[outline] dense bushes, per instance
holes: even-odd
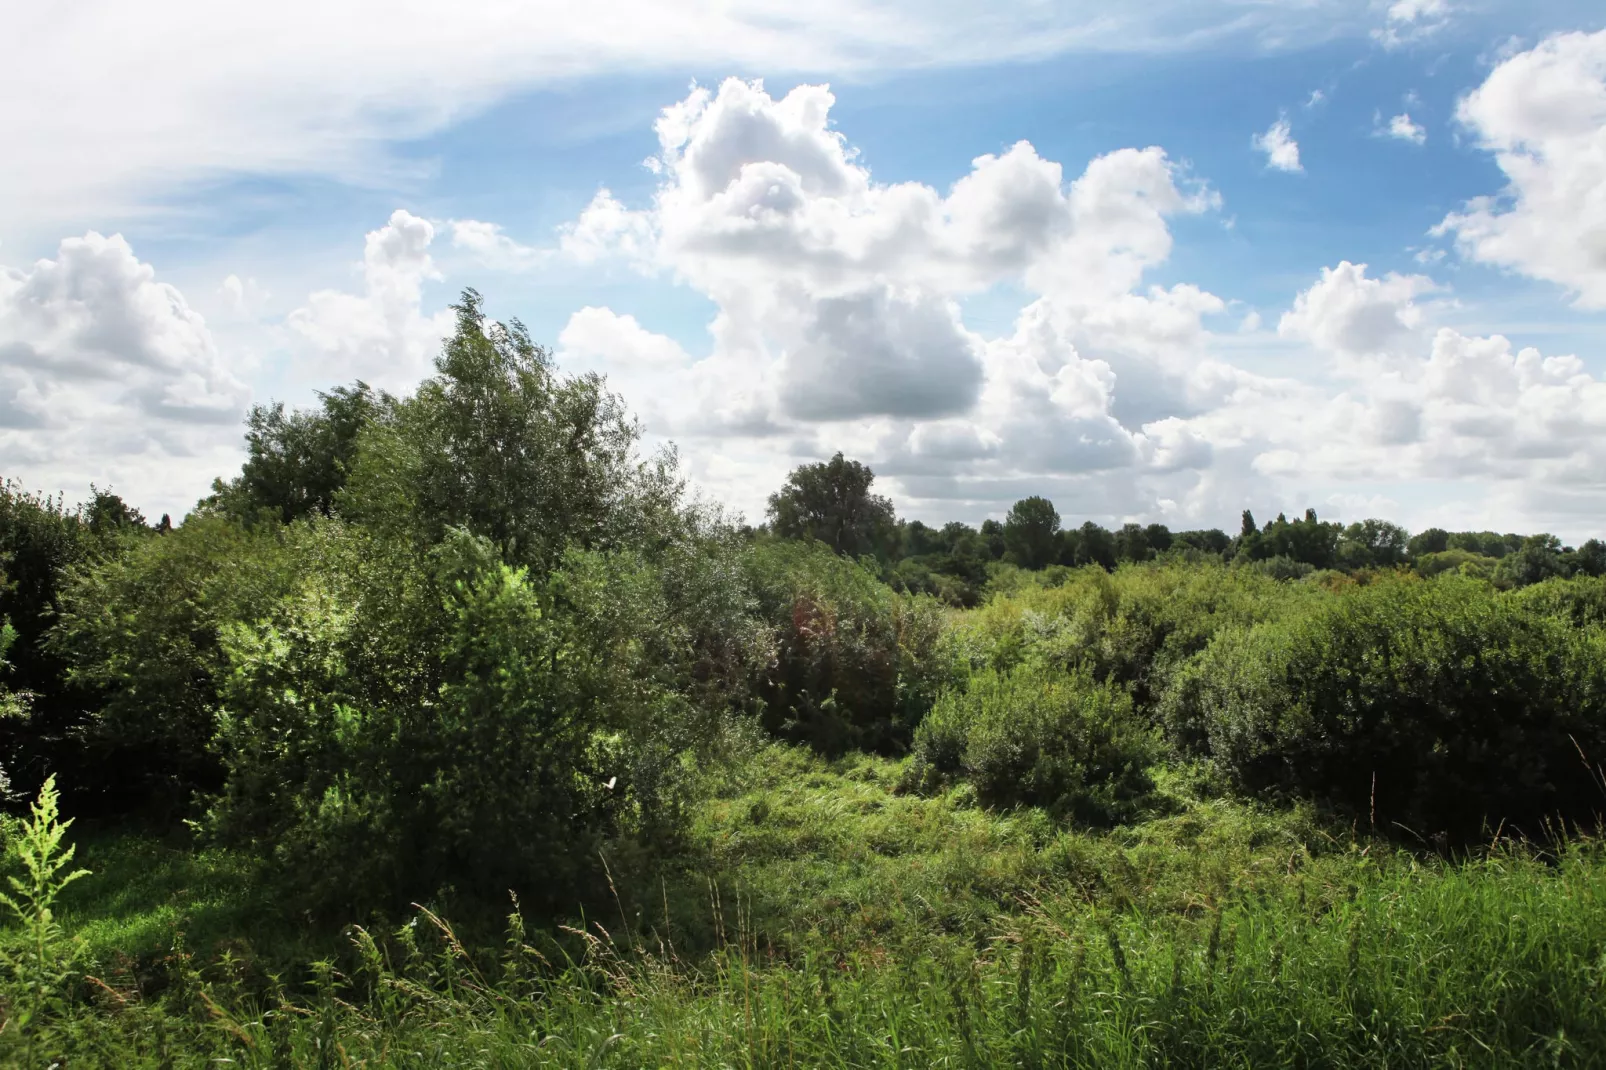
[[[1202,650],[1219,629],[1261,621],[1288,611],[1320,593],[1310,588],[1279,583],[1253,569],[1229,569],[1217,564],[1169,562],[1143,566],[1124,566],[1112,574],[1095,567],[1063,572],[1053,587],[1024,583],[963,619],[955,629],[955,645],[972,667],[1008,668],[1029,656],[1054,661],[1066,667],[1086,666],[1097,679],[1114,681],[1130,689],[1140,709],[1147,710],[1164,690],[1171,672],[1187,658]]]
[[[119,790],[124,781],[120,756],[86,750],[79,742],[95,707],[96,696],[67,687],[68,663],[47,640],[59,612],[62,589],[70,573],[114,557],[125,547],[152,535],[139,514],[113,493],[97,490],[89,501],[71,508],[61,499],[31,493],[9,480],[0,485],[0,628],[11,628],[1,685],[10,696],[9,715],[0,718],[0,776],[9,776],[21,792],[31,795],[51,770],[68,774],[77,789],[72,800],[76,811],[124,809],[130,802],[129,794]],[[84,794],[85,785],[94,785],[93,798]]]
[[[247,463],[177,529],[151,527],[110,494],[76,511],[8,489],[0,501],[0,550],[13,579],[0,589],[0,610],[15,623],[14,674],[0,682],[1,731],[26,723],[39,776],[71,752],[89,783],[196,817],[216,837],[270,858],[303,903],[351,913],[442,891],[556,902],[584,887],[598,846],[623,839],[673,846],[706,758],[738,718],[833,757],[854,749],[913,756],[909,780],[924,787],[967,776],[984,803],[1041,806],[1080,822],[1124,821],[1144,800],[1163,736],[1174,754],[1214,761],[1239,791],[1306,797],[1423,833],[1475,834],[1484,820],[1587,819],[1602,803],[1583,759],[1606,757],[1603,581],[1580,578],[1606,559],[1606,545],[1567,550],[1553,537],[1409,537],[1393,524],[1243,519],[1241,535],[1087,523],[1067,533],[1046,499],[1023,499],[1005,524],[898,525],[869,468],[841,459],[800,469],[771,505],[776,532],[740,530],[686,499],[672,454],[643,459],[634,422],[597,376],[563,377],[520,327],[491,323],[469,291],[433,374],[410,398],[379,396],[360,384],[326,394],[310,413],[260,407],[251,414]]]
[[[569,903],[595,869],[599,843],[624,836],[665,848],[673,844],[698,755],[717,744],[727,716],[746,707],[748,683],[769,649],[754,621],[736,534],[716,516],[684,502],[671,456],[644,462],[635,455],[636,428],[597,377],[561,378],[520,329],[489,323],[469,293],[433,377],[403,401],[348,392],[325,398],[323,416],[254,419],[252,463],[180,528],[76,574],[65,597],[56,647],[72,657],[74,679],[105,696],[97,724],[139,760],[154,794],[199,791],[211,800],[203,826],[219,839],[271,859],[288,902],[350,915],[454,890],[468,897],[497,900],[513,888],[530,904]]]
[[[1084,668],[1068,673],[1056,667],[1035,663],[1004,671],[988,669],[976,674],[964,689],[947,692],[917,730],[909,779],[914,786],[930,787],[955,774],[966,774],[983,802],[995,805],[1035,805],[1084,822],[1106,823],[1129,817],[1153,786],[1146,769],[1158,756],[1157,740],[1134,713],[1130,696],[1116,685],[1096,682]]]
[[[1055,735],[1069,749],[1084,745],[1085,714],[1069,715],[1066,695],[1082,696],[1111,724],[1132,717],[1163,729],[1175,755],[1213,761],[1230,785],[1245,794],[1310,798],[1397,835],[1442,836],[1457,843],[1486,834],[1503,821],[1538,836],[1547,817],[1591,826],[1606,803],[1598,767],[1606,753],[1606,582],[1594,578],[1553,579],[1508,592],[1485,580],[1450,574],[1425,582],[1405,573],[1313,574],[1304,583],[1273,579],[1260,567],[1172,563],[1040,574],[1009,576],[1009,588],[957,624],[950,643],[972,676],[942,698],[917,734],[911,783],[926,785],[964,773],[985,801],[1053,805],[1084,788],[1042,788],[1052,777],[1040,760]],[[1132,710],[1117,717],[1114,694]]]
[[[467,894],[501,894],[512,888],[527,902],[543,905],[576,893],[604,837],[632,833],[663,842],[677,831],[684,781],[680,758],[699,743],[711,714],[674,670],[684,616],[669,602],[661,574],[638,557],[575,550],[544,575],[503,563],[487,540],[456,531],[420,561],[337,521],[307,531],[300,551],[316,562],[266,621],[233,623],[223,635],[230,666],[218,739],[229,766],[227,786],[212,813],[212,828],[227,842],[250,845],[299,878],[314,903],[348,910],[402,904],[450,885]]]
[[[773,661],[756,682],[766,729],[783,738],[806,743],[827,754],[838,754],[854,748],[890,753],[905,751],[917,725],[953,671],[942,645],[944,613],[930,597],[900,594],[879,581],[866,565],[835,554],[821,542],[774,541],[757,542],[748,554],[749,570],[761,617],[774,629],[776,648]]]
[[[160,537],[137,540],[92,568],[73,571],[64,589],[50,648],[62,658],[79,693],[97,699],[97,708],[83,729],[83,746],[102,757],[98,764],[119,766],[123,794],[164,810],[186,807],[195,792],[216,791],[224,771],[213,745],[219,686],[228,669],[219,640],[220,630],[231,622],[262,617],[291,583],[289,533],[269,527],[245,528],[225,517],[201,515]]]
[[[1606,756],[1606,634],[1552,611],[1568,599],[1505,595],[1478,581],[1450,575],[1427,583],[1401,579],[1349,587],[1279,619],[1224,634],[1181,674],[1164,705],[1174,739],[1207,750],[1235,786],[1246,792],[1309,795],[1388,830],[1403,826],[1422,836],[1443,833],[1456,840],[1483,835],[1503,821],[1538,836],[1547,817],[1591,823],[1606,802],[1591,766]]]

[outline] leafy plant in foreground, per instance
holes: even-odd
[[[31,1043],[43,1017],[71,979],[78,946],[68,941],[55,917],[54,908],[64,888],[90,872],[83,869],[68,870],[77,848],[62,843],[72,820],[60,821],[55,777],[46,779],[26,821],[15,825],[15,841],[8,845],[8,855],[14,855],[23,867],[24,876],[8,875],[9,893],[0,893],[0,904],[16,919],[21,931],[10,946],[3,948],[3,963],[7,975],[1,992],[5,1000],[5,1019],[29,1040],[29,1056],[25,1061],[31,1065]]]

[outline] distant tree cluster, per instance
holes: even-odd
[[[957,521],[935,529],[918,520],[898,520],[889,499],[872,493],[873,470],[839,453],[827,462],[800,466],[769,502],[769,529],[779,537],[817,539],[841,554],[874,557],[888,582],[902,591],[931,593],[955,605],[975,606],[1001,566],[1036,571],[1094,565],[1105,569],[1167,557],[1209,558],[1261,570],[1277,578],[1292,579],[1327,570],[1349,573],[1363,570],[1409,568],[1426,577],[1452,571],[1488,579],[1503,588],[1523,587],[1553,577],[1606,575],[1606,542],[1593,538],[1575,549],[1549,534],[1528,535],[1430,529],[1414,535],[1395,523],[1373,518],[1345,524],[1321,520],[1312,508],[1294,521],[1282,514],[1260,526],[1247,508],[1235,537],[1219,529],[1173,531],[1164,524],[1127,523],[1112,531],[1090,520],[1067,528],[1053,502],[1036,494],[1015,502],[1002,521],[986,519],[977,528]]]

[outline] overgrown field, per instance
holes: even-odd
[[[699,814],[687,856],[653,882],[621,878],[605,909],[550,933],[513,923],[498,941],[485,931],[459,937],[436,913],[420,910],[401,925],[311,934],[282,918],[266,926],[251,867],[229,853],[194,851],[129,834],[90,838],[80,861],[98,871],[68,889],[61,919],[84,943],[79,970],[29,1042],[7,1049],[24,1064],[70,1054],[69,1065],[423,1066],[698,1066],[1597,1065],[1606,1042],[1606,859],[1596,843],[1581,839],[1542,853],[1504,840],[1449,864],[1326,827],[1310,814],[1200,797],[1182,780],[1161,787],[1164,815],[1110,832],[1073,831],[1035,809],[1002,815],[979,809],[965,788],[926,797],[895,793],[900,763],[858,756],[829,764],[793,748],[771,748],[745,783],[729,786]]]
[[[77,508],[6,485],[0,496],[1,744],[5,894],[0,909],[0,1064],[24,1066],[1606,1066],[1606,544],[1479,532],[1406,532],[1384,521],[1244,520],[1240,532],[1062,526],[1051,502],[1031,497],[978,528],[900,522],[865,467],[838,457],[794,471],[757,531],[688,496],[669,454],[643,459],[624,405],[596,377],[564,378],[520,329],[486,322],[470,292],[434,376],[407,398],[341,387],[308,412],[255,411],[246,464],[179,524],[153,524],[109,492]]]

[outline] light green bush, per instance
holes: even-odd
[[[1129,694],[1117,686],[1094,680],[1085,668],[1069,673],[1038,662],[1005,671],[984,670],[972,677],[966,689],[947,692],[916,732],[911,783],[928,787],[955,773],[967,776],[983,802],[992,805],[1034,804],[1084,822],[1107,823],[1132,817],[1154,786],[1146,769],[1159,756],[1156,737],[1134,712]]]

